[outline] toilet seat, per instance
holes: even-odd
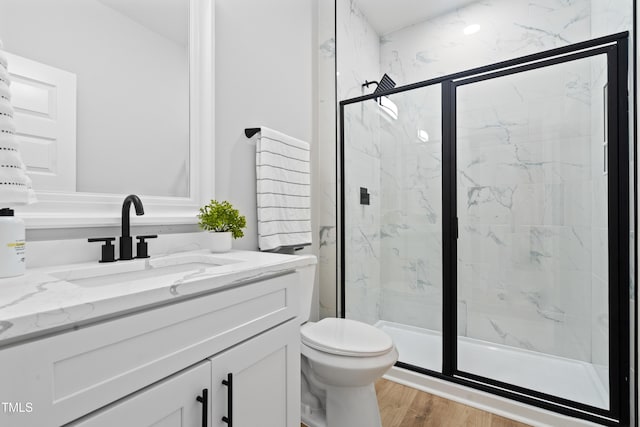
[[[379,356],[389,353],[393,348],[393,342],[387,334],[375,327],[362,322],[349,319],[333,318],[326,318],[314,323],[308,323],[301,326],[301,337],[302,343],[312,348],[325,353],[342,356],[361,357],[370,357]]]

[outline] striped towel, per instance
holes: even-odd
[[[263,251],[272,251],[288,248],[310,245],[312,240],[311,227],[311,199],[310,148],[308,143],[262,126],[256,146],[257,202],[258,236],[259,249]]]

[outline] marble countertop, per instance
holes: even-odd
[[[190,251],[159,257],[103,264],[97,262],[57,266],[28,270],[25,275],[13,278],[0,279],[0,347],[66,330],[70,330],[79,326],[195,295],[228,288],[316,263],[316,257],[311,255],[298,256],[246,251],[233,251],[222,254],[213,254],[207,251]],[[116,274],[103,275],[108,271]]]

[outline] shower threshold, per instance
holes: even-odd
[[[602,378],[607,378],[607,371],[605,367],[596,366],[587,362],[565,358],[464,337],[458,337],[458,369],[467,372],[487,378],[511,384],[604,409],[609,408],[607,384]],[[399,352],[399,361],[422,368],[440,372],[442,368],[442,336],[440,332],[382,320],[374,325],[388,333],[392,338]]]

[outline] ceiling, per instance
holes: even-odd
[[[382,35],[446,13],[473,3],[479,0],[354,0],[358,7],[378,34]],[[188,45],[188,0],[98,0],[103,4],[127,16],[133,20],[155,32],[184,46]]]
[[[188,46],[189,6],[189,0],[99,0],[104,5],[126,16],[147,28],[183,46]]]
[[[478,0],[354,0],[358,7],[367,18],[369,22],[379,35],[383,35],[419,22],[421,22],[476,2]]]

